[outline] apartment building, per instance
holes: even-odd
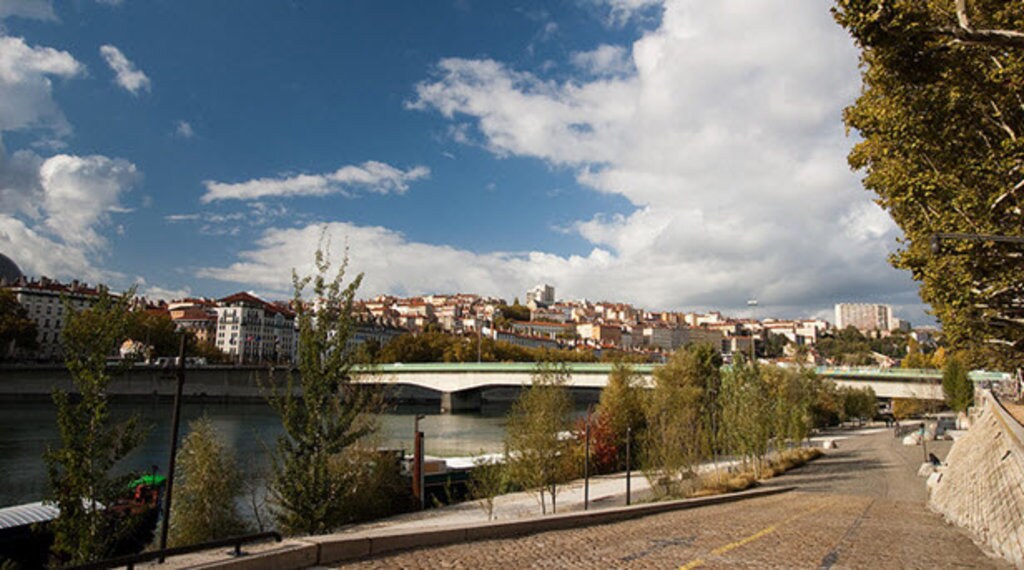
[[[884,304],[858,303],[841,303],[834,306],[836,327],[840,330],[852,326],[863,333],[874,331],[888,332],[900,328],[901,324],[899,320],[894,318],[892,306]]]
[[[16,299],[27,311],[30,318],[36,323],[38,348],[30,353],[19,350],[15,356],[19,358],[32,358],[40,360],[59,360],[63,358],[63,351],[60,336],[67,316],[61,296],[66,296],[71,307],[76,311],[90,308],[99,294],[98,289],[75,280],[65,284],[45,277],[30,280],[22,277],[7,288],[14,293]]]
[[[272,304],[246,292],[241,292],[218,300],[215,310],[217,317],[215,345],[224,353],[236,359],[239,363],[272,362],[289,362],[293,360],[297,349],[297,335],[295,329],[295,314],[288,307],[281,304]]]

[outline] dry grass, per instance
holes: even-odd
[[[697,497],[708,496],[745,490],[755,486],[759,480],[752,470],[735,473],[724,470],[718,470],[701,477],[700,485],[690,496]],[[824,452],[818,448],[800,448],[785,451],[770,461],[760,469],[760,480],[766,479],[783,474],[787,471],[804,465],[809,462],[822,456]]]

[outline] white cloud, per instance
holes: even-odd
[[[28,46],[22,38],[0,35],[0,132],[30,128],[46,128],[61,136],[70,132],[70,126],[53,99],[51,77],[70,78],[83,73],[85,68],[70,53],[47,47]]]
[[[94,250],[106,245],[105,239],[95,230],[96,226],[106,224],[110,212],[126,212],[120,201],[121,195],[129,190],[139,180],[139,174],[133,164],[122,159],[113,159],[98,155],[82,157],[61,154],[45,159],[39,171],[43,199],[42,204],[46,214],[45,225],[54,234],[60,237],[66,243]]]
[[[27,274],[91,279],[111,277],[117,274],[99,268],[96,259],[107,252],[107,239],[98,231],[109,223],[111,213],[125,212],[120,199],[137,181],[139,176],[134,165],[122,159],[113,159],[102,156],[77,156],[64,154],[43,158],[30,151],[20,150],[8,157],[0,143],[0,250],[15,259]]]
[[[180,120],[176,122],[174,131],[175,135],[181,138],[188,139],[195,137],[195,132],[192,126],[188,121]]]
[[[63,243],[37,231],[19,219],[4,213],[0,213],[0,251],[14,260],[26,275],[45,276],[64,278],[76,278],[96,282],[101,282],[118,277],[117,273],[103,270],[80,248]]]
[[[579,220],[569,227],[592,245],[585,255],[557,255],[543,251],[477,253],[453,247],[414,242],[389,229],[337,223],[328,227],[335,244],[349,242],[354,269],[367,272],[365,294],[473,291],[513,297],[538,281],[554,283],[560,296],[617,299],[653,308],[719,308],[740,313],[751,296],[761,300],[760,315],[810,315],[844,299],[887,301],[921,310],[910,278],[886,263],[899,232],[863,190],[844,159],[850,145],[841,123],[841,109],[855,98],[859,87],[856,52],[849,38],[832,20],[827,7],[816,0],[789,0],[693,2],[667,1],[660,25],[620,52],[635,70],[554,82],[494,60],[449,58],[439,61],[431,78],[419,84],[408,108],[441,113],[455,142],[480,145],[499,156],[528,157],[575,170],[578,182],[596,191],[619,195],[631,202],[634,211]],[[201,275],[286,292],[291,265],[311,258],[320,233],[317,225],[291,229],[271,228],[230,267],[204,269]],[[614,10],[643,9],[647,2],[616,2]]]
[[[190,287],[186,286],[178,288],[169,288],[153,284],[149,284],[145,278],[141,276],[136,276],[135,280],[136,294],[147,298],[151,300],[161,300],[168,301],[182,299],[192,296],[192,292]]]
[[[0,21],[9,17],[17,17],[29,19],[44,20],[48,20],[52,21],[57,19],[53,9],[52,3],[48,0],[0,0]]]
[[[288,177],[270,178],[260,178],[238,183],[227,183],[208,180],[203,182],[208,192],[200,199],[204,203],[220,200],[232,199],[247,200],[268,197],[321,196],[332,194],[346,194],[351,188],[361,188],[373,193],[384,194],[394,193],[401,194],[407,191],[409,183],[429,177],[430,169],[424,166],[417,166],[404,171],[384,163],[368,160],[360,165],[347,165],[332,173],[320,174],[302,174]]]
[[[115,73],[115,82],[120,86],[134,95],[138,95],[141,90],[149,91],[151,86],[150,80],[144,72],[136,68],[135,64],[129,60],[118,48],[112,45],[102,45],[100,49],[100,53],[106,62]]]
[[[474,126],[473,134],[462,130],[463,140],[478,138],[495,154],[529,157],[576,169],[578,182],[596,190],[626,197],[637,209],[626,216],[600,216],[576,223],[576,232],[609,254],[608,264],[618,268],[600,280],[643,304],[740,306],[744,297],[756,296],[769,305],[811,308],[850,296],[881,298],[914,290],[908,276],[889,267],[886,258],[899,233],[886,214],[871,202],[844,161],[850,144],[841,125],[841,109],[858,94],[857,54],[848,36],[832,22],[828,7],[814,0],[689,2],[666,1],[661,24],[621,51],[610,45],[574,57],[574,62],[592,72],[631,60],[636,71],[592,80],[548,81],[492,60],[447,59],[439,62],[434,77],[417,85],[412,109],[433,109],[456,124]],[[613,13],[642,9],[650,2],[611,2]],[[551,262],[549,281],[577,282]],[[579,292],[594,297],[595,284]]]
[[[629,73],[634,69],[629,58],[629,52],[624,47],[604,44],[591,51],[572,53],[571,60],[574,66],[592,75],[619,75]]]

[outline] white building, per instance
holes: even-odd
[[[240,362],[289,362],[293,360],[296,351],[297,335],[295,331],[295,314],[286,307],[269,303],[248,293],[241,292],[219,300],[215,310],[217,314],[217,328],[215,344],[221,351]]]
[[[836,328],[841,330],[851,326],[862,332],[877,331],[891,331],[900,328],[900,321],[894,318],[892,306],[884,304],[856,303],[841,303],[835,305]]]
[[[29,318],[36,322],[38,349],[31,353],[18,351],[17,357],[45,360],[58,360],[64,357],[60,337],[66,316],[62,295],[66,296],[71,307],[76,311],[84,310],[92,306],[99,292],[76,280],[65,284],[43,277],[38,280],[27,280],[22,278],[9,287],[18,302],[27,310]]]
[[[546,284],[539,284],[526,292],[526,305],[532,308],[539,306],[549,306],[555,303],[555,292],[554,287]]]

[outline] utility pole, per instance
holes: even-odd
[[[185,354],[186,336],[182,331],[176,374],[177,379],[173,410],[167,482],[165,499],[163,504],[162,523],[160,541],[160,551],[167,548],[168,531],[174,480],[179,427],[180,423],[180,412],[183,387],[185,380]],[[159,558],[160,563],[164,562],[165,558],[162,554]]]

